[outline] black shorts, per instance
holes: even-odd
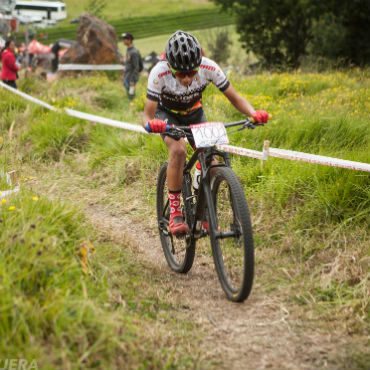
[[[203,108],[196,109],[188,114],[186,115],[177,114],[167,111],[160,107],[158,107],[155,114],[155,118],[161,119],[170,125],[181,126],[188,126],[194,124],[206,122],[206,118],[204,113]],[[195,146],[193,136],[188,139],[190,145],[194,148]],[[169,134],[164,135],[166,136],[162,135],[162,139],[168,136],[176,140],[180,139]]]

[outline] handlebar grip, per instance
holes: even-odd
[[[152,132],[152,130],[149,124],[148,123],[145,127],[145,130],[150,133]],[[170,125],[166,125],[166,129],[165,132],[168,132],[171,127]]]

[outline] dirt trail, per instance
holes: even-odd
[[[207,260],[195,258],[194,266],[187,275],[173,273],[167,265],[162,250],[154,219],[149,219],[150,227],[140,224],[140,217],[131,210],[141,206],[138,204],[113,207],[101,203],[102,191],[93,189],[83,190],[69,182],[67,187],[50,186],[45,182],[37,181],[36,188],[52,197],[63,198],[63,194],[79,202],[91,222],[100,234],[109,236],[110,240],[120,243],[124,242],[131,248],[133,257],[153,268],[153,274],[157,274],[169,290],[173,301],[180,304],[182,312],[189,320],[201,326],[205,334],[201,350],[207,360],[215,360],[221,364],[218,369],[322,369],[335,368],[330,360],[340,347],[343,339],[314,328],[309,332],[302,327],[303,322],[290,312],[290,308],[284,302],[284,297],[264,293],[257,278],[250,296],[243,304],[233,303],[227,300],[219,284],[211,258]]]
[[[184,275],[172,272],[167,265],[162,250],[158,234],[151,232],[145,232],[145,227],[132,219],[129,215],[116,214],[107,206],[93,205],[85,209],[92,223],[100,230],[108,232],[111,237],[127,241],[139,259],[151,264],[164,278],[163,283],[171,286],[172,293],[181,303],[191,320],[201,325],[207,333],[204,342],[204,350],[208,359],[221,359],[223,369],[300,369],[327,368],[327,354],[335,350],[335,346],[330,336],[317,333],[304,333],[299,329],[300,323],[296,320],[290,318],[289,307],[284,306],[283,300],[275,296],[266,296],[259,288],[258,282],[254,285],[253,292],[246,302],[240,304],[229,302],[222,291],[211,261],[201,261],[195,260],[194,265],[188,274]]]

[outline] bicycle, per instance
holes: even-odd
[[[169,230],[169,221],[170,213],[166,175],[168,162],[163,163],[159,170],[157,182],[157,215],[160,238],[165,257],[170,268],[179,273],[186,273],[191,269],[195,256],[195,245],[199,239],[210,234],[211,248],[217,274],[223,290],[230,301],[241,302],[248,297],[251,291],[254,277],[254,247],[251,222],[247,203],[243,189],[236,175],[231,168],[231,162],[229,153],[217,149],[217,140],[206,147],[197,147],[191,157],[184,165],[182,190],[183,202],[182,209],[185,221],[189,227],[189,233],[181,238],[174,237]],[[166,134],[170,133],[180,138],[184,138],[192,135],[191,126],[177,126],[173,127],[167,126]],[[198,191],[193,191],[191,171],[198,159],[201,165],[201,173]],[[249,119],[224,125],[224,132],[229,127],[241,126],[238,131],[247,128],[254,128],[262,125],[254,123]],[[211,163],[214,156],[223,160],[216,165]],[[208,220],[208,231],[202,228],[204,220]]]

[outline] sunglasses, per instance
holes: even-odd
[[[187,76],[191,78],[195,76],[198,72],[199,71],[199,67],[191,71],[187,72],[181,72],[177,71],[172,68],[171,67],[172,74],[176,76],[177,77],[181,78],[185,78]]]

